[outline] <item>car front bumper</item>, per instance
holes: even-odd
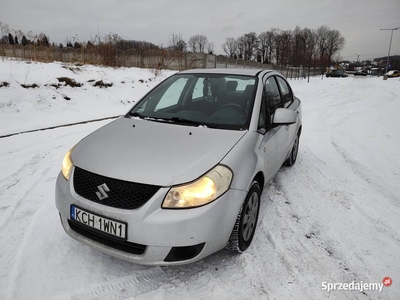
[[[67,181],[60,173],[57,179],[55,197],[62,224],[67,234],[86,245],[115,257],[135,263],[149,265],[169,265],[184,264],[196,261],[224,248],[229,238],[241,206],[246,195],[246,191],[231,189],[215,201],[204,206],[190,209],[162,209],[161,204],[169,188],[161,188],[149,201],[139,208],[134,210],[119,209],[99,204],[86,199],[76,194],[73,188],[72,180]],[[115,241],[111,238],[106,238],[107,242],[97,239],[95,235],[89,236],[83,231],[78,228],[71,222],[70,211],[71,204],[77,206],[87,211],[127,224],[127,239],[125,244],[134,244],[144,248],[143,253],[137,254],[124,250],[125,246]]]

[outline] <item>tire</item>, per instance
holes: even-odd
[[[235,224],[228,242],[226,246],[226,249],[232,252],[237,253],[241,253],[245,251],[250,245],[252,241],[255,231],[257,225],[260,205],[261,190],[259,184],[256,180],[252,185],[245,199],[241,209],[237,217]]]
[[[300,135],[298,134],[297,133],[296,137],[292,150],[289,157],[287,159],[284,163],[285,166],[289,166],[290,167],[294,165],[296,161],[298,153],[299,143],[300,139]]]

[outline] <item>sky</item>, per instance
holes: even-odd
[[[228,37],[236,38],[248,32],[260,33],[275,28],[286,30],[294,30],[296,26],[303,28],[317,29],[321,24],[333,29],[339,30],[346,40],[346,45],[339,55],[346,60],[357,60],[357,53],[360,60],[388,55],[391,31],[379,31],[383,29],[400,27],[400,0],[282,0],[278,1],[264,0],[216,0],[189,1],[185,0],[149,0],[145,1],[129,0],[87,0],[83,1],[71,0],[62,2],[51,0],[0,0],[0,21],[15,30],[30,31],[34,34],[45,33],[52,42],[65,44],[66,40],[82,42],[93,39],[98,33],[102,37],[107,34],[115,33],[127,40],[144,40],[157,45],[168,46],[170,38],[173,33],[181,35],[186,42],[194,34],[202,34],[215,44],[215,53],[224,54],[221,46]],[[400,29],[393,32],[391,55],[400,54]]]
[[[288,79],[289,83],[302,104],[303,127],[297,161],[293,167],[283,167],[263,191],[257,228],[252,244],[242,255],[234,255],[221,251],[195,263],[174,267],[140,266],[103,254],[72,239],[63,230],[54,200],[56,178],[61,169],[62,159],[67,151],[81,139],[110,120],[1,137],[13,133],[126,113],[136,100],[173,72],[164,70],[155,79],[152,70],[135,68],[110,68],[89,65],[65,67],[63,63],[31,63],[0,58],[0,82],[9,82],[9,87],[0,88],[0,300],[106,300],[110,299],[141,300],[230,300],[285,299],[308,300],[362,300],[371,299],[398,300],[400,293],[400,170],[400,117],[399,78],[384,80],[380,77],[350,76],[346,78],[329,78],[318,76],[302,80]],[[394,284],[379,291],[325,290],[323,284],[381,283],[386,276],[392,278]],[[84,85],[75,89],[64,85],[56,89],[50,85],[58,82],[57,78],[67,76]],[[109,88],[94,87],[89,78],[114,84]],[[140,128],[151,120],[125,120],[134,123]],[[28,84],[37,83],[39,87],[26,89],[21,86],[22,81]],[[213,130],[217,129],[188,127],[187,130]]]

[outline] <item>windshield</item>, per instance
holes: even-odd
[[[248,128],[253,101],[255,88],[257,81],[256,77],[250,76],[219,74],[178,74],[170,77],[158,86],[148,94],[129,112],[127,116],[136,116],[151,121],[170,122],[176,124],[181,124],[195,126],[203,125],[209,127],[238,130],[243,130]]]

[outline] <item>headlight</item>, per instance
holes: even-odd
[[[179,186],[172,187],[167,194],[162,205],[163,208],[189,208],[201,206],[210,203],[219,197],[227,191],[234,175],[230,169],[222,165],[218,165],[202,177],[191,183]]]
[[[71,153],[73,149],[74,148],[71,148],[64,157],[62,164],[62,173],[66,180],[69,180],[69,177],[72,169],[73,163],[73,162],[71,158]]]

